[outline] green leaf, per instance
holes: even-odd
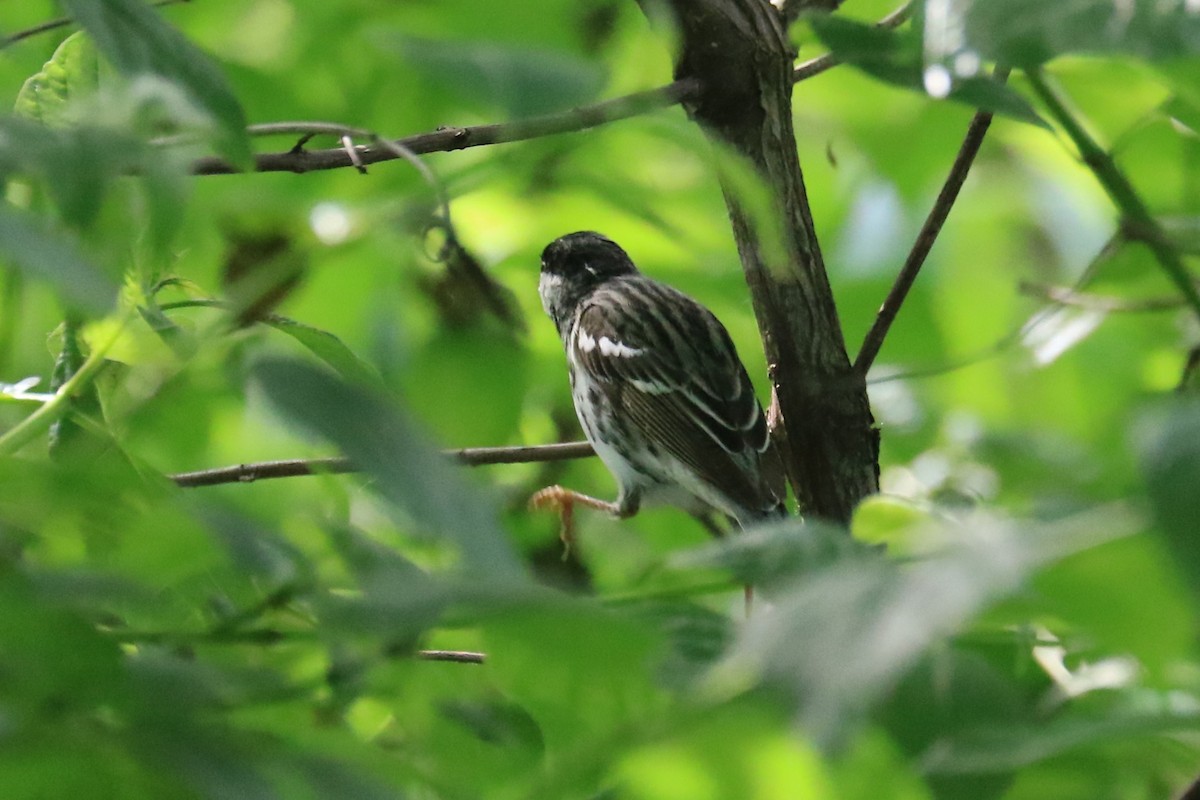
[[[653,663],[659,646],[649,627],[627,617],[564,596],[536,605],[510,609],[505,615],[483,620],[490,671],[506,694],[522,704],[539,726],[548,755],[574,751],[586,742],[605,742],[613,733],[636,720],[660,719],[666,696],[646,666]],[[553,654],[546,655],[547,642],[553,642]]]
[[[440,454],[402,411],[379,394],[342,382],[327,373],[300,362],[266,358],[255,367],[255,375],[273,403],[295,422],[335,443],[352,462],[376,479],[378,490],[406,515],[401,524],[415,523],[419,532],[443,535],[458,545],[464,563],[473,574],[490,576],[500,581],[521,579],[523,573],[505,535],[498,526],[493,505],[463,477],[460,471]]]
[[[1190,3],[1143,0],[1116,3],[1106,0],[975,0],[966,7],[965,16],[953,22],[965,25],[967,45],[986,58],[1025,68],[1035,67],[1058,56],[1069,53],[1108,54],[1126,54],[1153,61],[1186,57],[1200,53],[1200,17]]]
[[[715,680],[743,681],[747,669],[761,674],[770,682],[795,693],[800,720],[819,742],[828,745],[841,741],[854,724],[940,637],[950,634],[994,602],[1017,589],[1041,565],[1127,532],[1130,523],[1114,513],[1097,512],[1052,524],[1016,523],[979,513],[941,530],[934,541],[948,543],[933,554],[896,564],[880,556],[843,558],[797,579],[790,586],[772,593],[773,613],[751,618],[729,660],[718,669]]]
[[[104,273],[86,260],[71,237],[65,231],[48,229],[36,218],[8,207],[0,206],[0,259],[31,277],[49,283],[67,305],[81,312],[96,316],[102,315],[112,308],[118,288]]]
[[[98,79],[98,64],[96,52],[90,41],[80,32],[66,38],[58,47],[40,71],[26,80],[16,98],[14,109],[17,114],[51,126],[60,125],[66,121],[64,113],[70,101],[92,93],[96,90]]]
[[[389,651],[414,650],[419,636],[436,623],[447,603],[452,599],[450,590],[435,578],[393,549],[348,526],[330,526],[329,533],[332,543],[351,574],[358,590],[354,596],[342,593],[321,595],[313,601],[326,623],[327,635],[366,631],[386,636]]]
[[[885,82],[927,95],[926,66],[919,27],[895,31],[831,15],[812,19],[812,24],[817,34],[838,58]],[[946,97],[951,100],[1042,127],[1048,127],[1026,99],[1002,82],[990,76],[971,75],[954,78]]]
[[[1200,592],[1200,548],[1197,541],[1197,533],[1200,529],[1200,403],[1199,399],[1187,398],[1164,405],[1145,414],[1134,428],[1134,438],[1153,511],[1159,526],[1164,532],[1178,563],[1185,571],[1192,586]]]
[[[942,739],[984,727],[1016,725],[1030,713],[1015,682],[1007,673],[993,667],[986,659],[972,652],[946,648],[932,653],[898,683],[881,708],[882,722],[899,746],[911,757],[918,757],[938,744]],[[958,775],[935,774],[929,778],[937,798],[957,798],[981,800],[1000,796],[1011,783],[1012,776],[998,769],[995,773]]]
[[[209,57],[163,20],[161,16],[140,0],[63,0],[64,9],[93,37],[97,47],[121,73],[133,78],[147,73],[157,75],[180,86],[219,126],[216,149],[238,166],[249,166],[251,155],[244,113],[239,102],[217,67]]]
[[[818,571],[840,561],[868,554],[870,550],[850,537],[846,530],[835,525],[813,521],[794,520],[758,526],[737,536],[730,536],[701,547],[690,549],[673,556],[669,563],[672,568],[681,570],[718,569],[730,571],[737,582],[768,589],[782,583],[793,582],[800,576]]]
[[[380,386],[380,377],[373,367],[354,353],[335,334],[279,315],[271,314],[263,318],[262,322],[294,339],[327,364],[348,381],[367,386]]]
[[[923,765],[928,772],[939,775],[965,775],[1013,770],[1086,747],[1158,736],[1162,737],[1196,729],[1200,721],[1200,712],[1194,706],[1180,704],[1167,695],[1150,692],[1129,692],[1117,701],[1115,708],[1107,708],[1099,713],[1069,713],[1056,720],[1042,721],[1036,724],[983,726],[937,741],[924,756]]]
[[[49,451],[52,457],[69,448],[85,444],[89,434],[71,415],[77,413],[95,419],[100,419],[102,415],[98,391],[94,383],[90,382],[68,400],[68,414],[52,424],[49,433]],[[55,392],[74,375],[84,362],[85,357],[80,345],[80,322],[74,318],[68,318],[63,324],[63,344],[55,363],[51,378],[50,389]]]
[[[485,108],[500,108],[512,119],[567,109],[594,99],[604,85],[605,77],[601,69],[592,63],[558,52],[525,47],[512,47],[490,42],[459,43],[408,38],[385,40],[385,45],[400,52],[411,65],[433,84],[440,86],[467,101]]]
[[[1186,254],[1191,255],[1200,255],[1200,216],[1176,216],[1162,218],[1158,220],[1176,247]],[[1196,119],[1200,123],[1200,115]]]

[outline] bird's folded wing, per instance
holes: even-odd
[[[759,457],[769,446],[765,417],[727,333],[706,309],[681,296],[690,306],[686,315],[666,315],[652,302],[606,302],[603,296],[583,310],[574,329],[574,340],[568,343],[577,366],[604,387],[611,401],[628,423],[637,427],[648,439],[694,470],[700,477],[746,507],[758,507],[773,494],[758,474]]]

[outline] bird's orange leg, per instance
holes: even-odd
[[[568,558],[574,541],[574,506],[580,505],[609,513],[618,517],[627,515],[617,503],[601,500],[557,485],[540,489],[530,499],[527,506],[532,510],[557,510],[560,516],[560,538],[564,545],[563,561]]]

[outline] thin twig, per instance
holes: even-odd
[[[279,121],[275,122],[250,124],[246,128],[246,133],[250,136],[265,136],[302,135],[300,142],[294,149],[301,146],[315,136],[326,135],[339,138],[347,135],[362,138],[371,138],[377,135],[369,130],[336,122],[320,121]],[[194,133],[182,133],[152,138],[148,141],[151,145],[163,147],[203,143],[202,137]]]
[[[864,375],[870,369],[897,314],[911,288],[955,202],[992,120],[991,112],[979,111],[973,117],[951,170],[906,260],[864,340],[854,364],[855,370]],[[996,77],[1002,81],[1007,77],[1007,70],[997,68]]]
[[[558,113],[523,120],[466,127],[449,127],[394,140],[397,146],[416,155],[465,149],[471,147],[519,141],[555,134],[581,131],[610,122],[635,116],[650,111],[674,106],[696,91],[694,81],[680,80],[669,85]],[[321,150],[258,154],[255,158],[255,170],[259,172],[287,171],[300,173],[353,166],[350,157],[341,147]],[[192,162],[191,172],[198,175],[231,174],[239,171],[219,157],[204,157]],[[394,150],[377,144],[356,148],[363,166],[402,157]]]
[[[1048,300],[1060,305],[1105,312],[1157,312],[1178,309],[1184,305],[1183,299],[1174,296],[1168,297],[1156,297],[1134,300],[1124,298],[1082,293],[1070,287],[1043,284],[1026,281],[1021,281],[1018,288],[1022,294]]]
[[[261,627],[257,628],[239,628],[215,629],[193,632],[147,631],[101,628],[101,632],[120,642],[145,645],[215,644],[268,646],[287,641],[306,640],[314,638],[311,631],[292,631]],[[412,655],[421,660],[442,662],[484,664],[487,657],[485,653],[472,651],[433,650],[417,650]]]
[[[1185,393],[1197,387],[1195,378],[1200,371],[1200,344],[1193,347],[1189,350],[1181,376],[1176,388],[1177,393]]]
[[[335,122],[319,121],[280,121],[276,122],[252,124],[246,127],[247,134],[253,136],[264,136],[298,134],[327,135],[339,137],[348,135],[363,138],[370,138],[376,135],[372,131]]]
[[[420,650],[415,654],[420,660],[447,662],[480,664],[485,663],[487,657],[485,653],[468,651],[434,650]]]
[[[1047,82],[1041,71],[1034,69],[1026,73],[1030,86],[1078,149],[1080,157],[1102,186],[1122,216],[1122,228],[1127,239],[1142,241],[1151,249],[1156,259],[1198,318],[1200,318],[1200,295],[1193,278],[1177,249],[1110,154],[1100,146],[1068,108],[1065,102]]]
[[[75,20],[71,18],[58,18],[18,32],[0,40],[0,51],[16,43],[32,36],[72,24]],[[162,7],[170,5],[189,2],[189,0],[158,0],[150,5],[154,7]]]
[[[841,63],[839,59],[831,52],[798,64],[793,73],[793,82],[797,83],[820,74]],[[912,7],[911,2],[905,4],[881,19],[875,25],[879,28],[890,29],[898,27],[911,17]]]
[[[346,458],[295,459],[250,463],[170,475],[169,479],[181,487],[190,488],[232,483],[247,483],[265,479],[322,474],[345,474],[359,471]],[[443,451],[443,454],[467,466],[558,461],[585,458],[595,454],[589,442],[569,442],[543,445],[510,447],[482,447]]]
[[[447,152],[480,146],[521,141],[551,135],[581,131],[648,112],[671,107],[697,94],[699,88],[695,80],[681,79],[667,85],[563,112],[516,121],[465,127],[448,127],[391,141],[402,151],[418,155],[436,152]],[[308,151],[297,149],[287,152],[259,154],[255,156],[255,172],[285,171],[298,173],[369,165],[402,157],[397,150],[378,144],[356,148],[358,165],[342,147]],[[208,156],[192,161],[191,172],[197,175],[235,174],[239,171],[220,157]],[[829,55],[798,66],[793,81],[798,82],[828,69],[838,62]],[[906,4],[878,22],[881,27],[897,27],[911,15],[911,4]],[[353,130],[350,126],[340,129],[336,123],[324,123],[320,132],[344,133]],[[296,126],[304,123],[280,123],[279,126]]]
[[[1029,318],[995,341],[970,355],[960,356],[940,365],[872,375],[867,381],[869,386],[901,380],[917,380],[945,375],[961,369],[967,368],[999,355],[1012,346],[1019,343],[1045,320],[1050,318],[1048,306],[1043,306],[1034,312]],[[1124,235],[1119,231],[1108,239],[1082,271],[1072,287],[1062,287],[1071,292],[1077,293],[1092,280],[1102,267],[1119,252],[1125,241]]]

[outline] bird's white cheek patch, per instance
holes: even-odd
[[[639,356],[643,353],[643,349],[631,347],[620,342],[615,342],[606,336],[601,336],[598,342],[601,355],[622,358],[629,358]]]
[[[552,308],[553,303],[560,293],[560,291],[563,280],[561,276],[549,274],[543,272],[540,277],[539,282],[539,294],[544,311],[549,315],[553,315]]]

